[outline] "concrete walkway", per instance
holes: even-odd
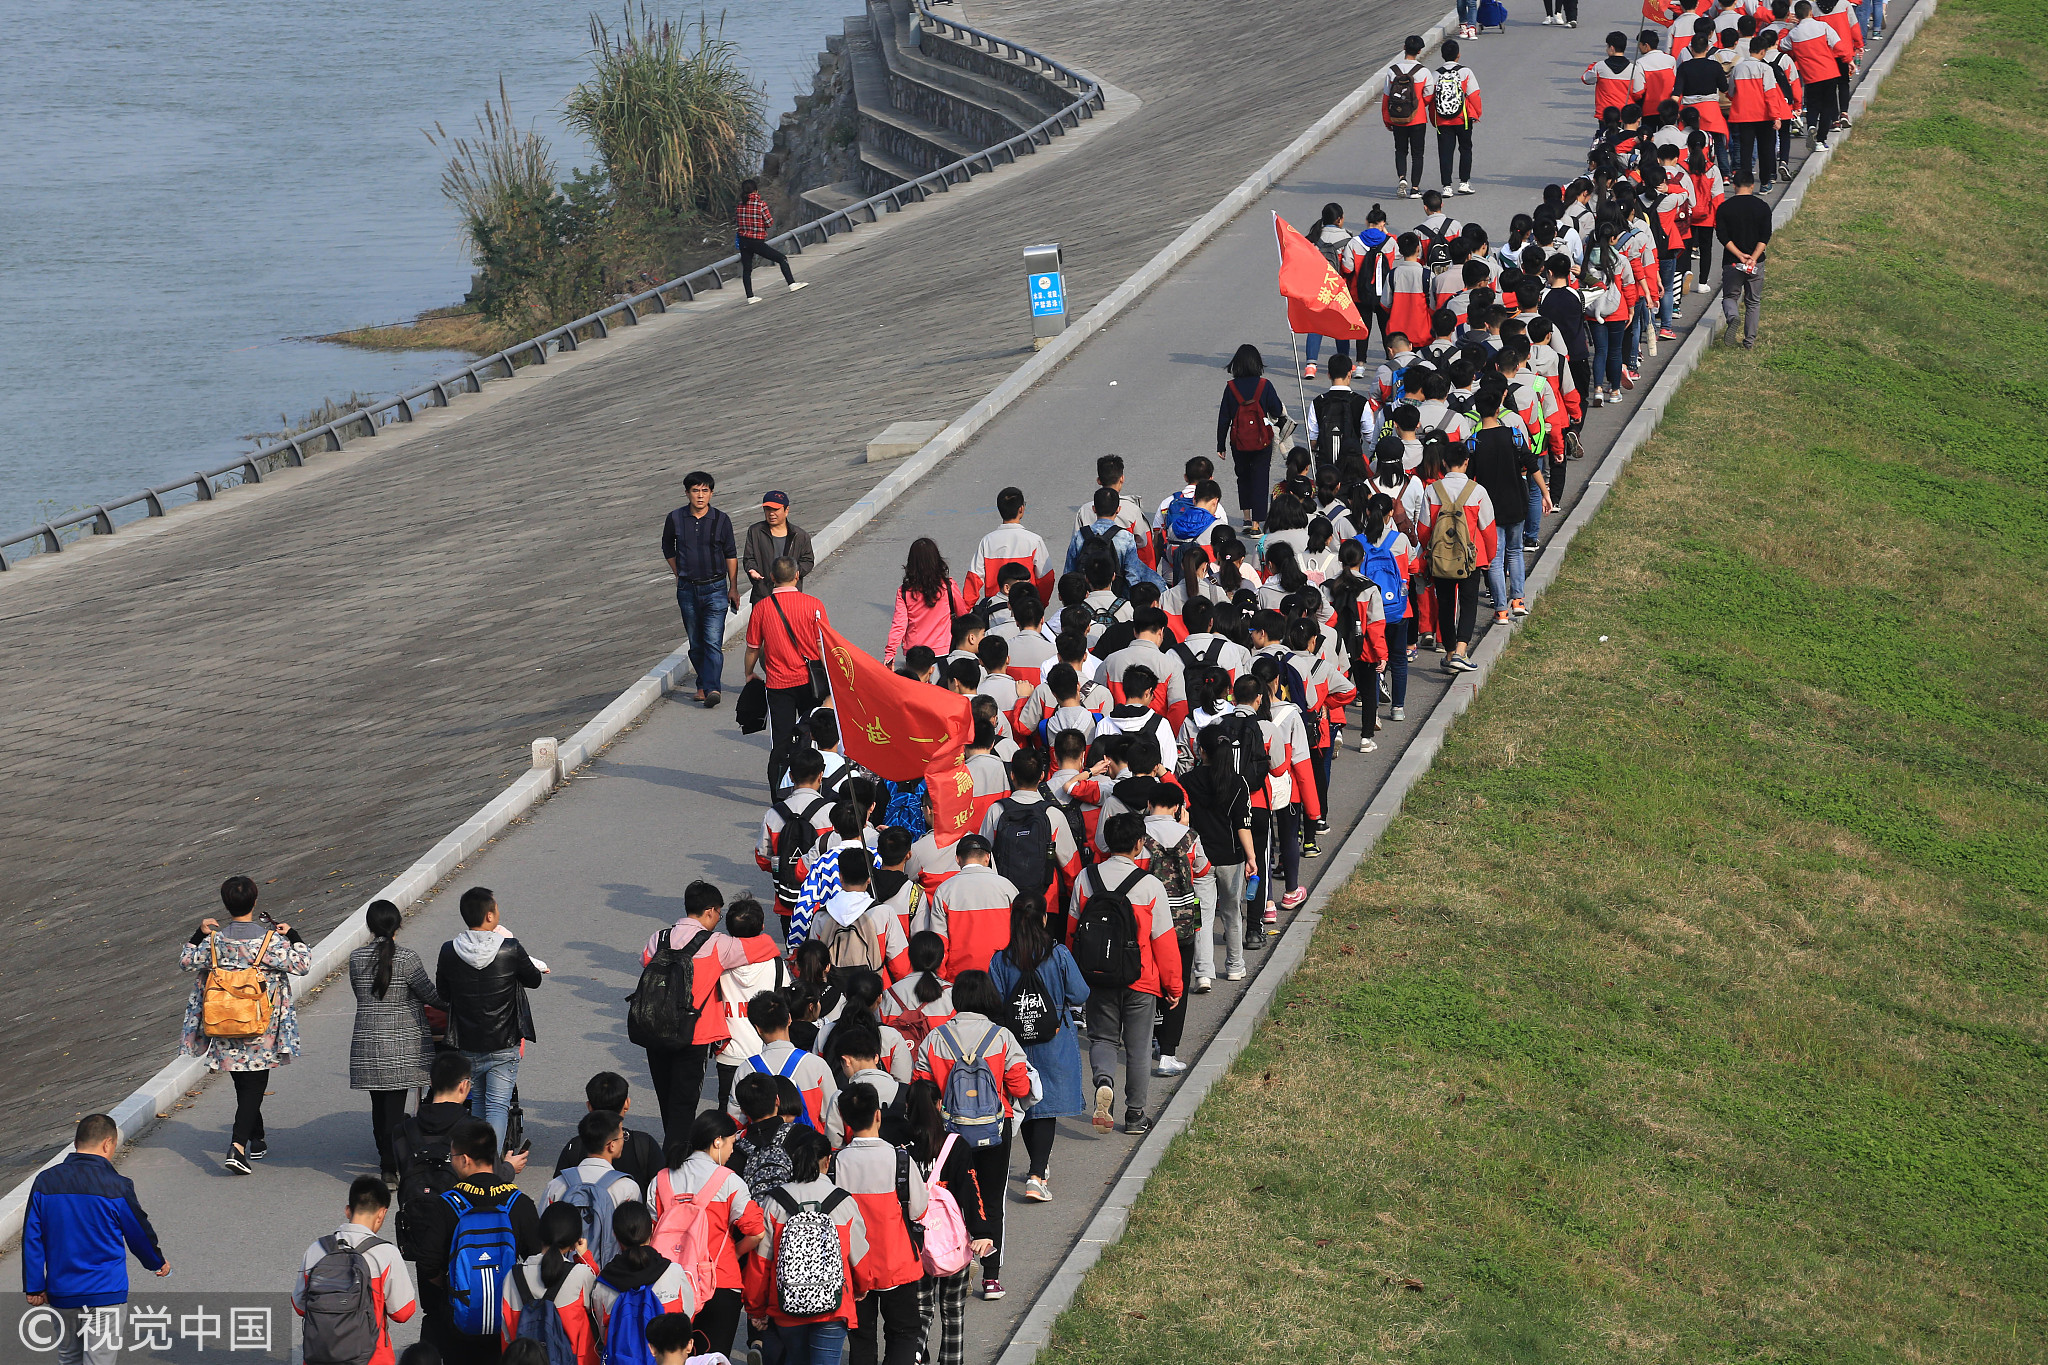
[[[1330,42],[1327,9],[1218,0],[1035,0],[1017,19],[1024,42],[1051,45],[1144,101],[1139,111],[1055,161],[934,204],[804,271],[817,287],[741,309],[733,289],[706,314],[591,358],[395,451],[365,442],[312,477],[56,564],[0,580],[0,710],[8,730],[0,765],[0,953],[46,963],[32,985],[19,973],[0,981],[0,1017],[40,1023],[14,1043],[19,1076],[0,1124],[0,1181],[27,1173],[78,1113],[107,1105],[157,1068],[175,1039],[184,986],[160,968],[230,872],[256,876],[271,910],[321,934],[501,789],[537,734],[569,735],[678,640],[673,594],[658,553],[658,529],[689,468],[711,468],[736,515],[769,487],[796,490],[798,523],[820,528],[874,483],[863,445],[893,420],[955,417],[1029,356],[1020,248],[1051,239],[1067,244],[1073,306],[1089,307],[1340,97],[1402,32],[1433,19],[1444,0],[1395,0]],[[1012,16],[986,4],[970,13],[999,29]]]
[[[1274,292],[1269,207],[1301,225],[1334,197],[1358,220],[1377,197],[1401,229],[1420,217],[1419,207],[1391,199],[1387,137],[1370,115],[1314,155],[1276,192],[1237,222],[825,565],[811,583],[850,637],[878,647],[905,549],[916,536],[935,536],[959,572],[992,514],[995,489],[1014,481],[1031,497],[1030,525],[1062,543],[1102,450],[1126,455],[1132,489],[1150,503],[1167,491],[1187,454],[1209,449],[1221,364],[1241,340],[1260,344],[1291,403],[1283,313]],[[581,1082],[596,1069],[618,1069],[634,1081],[643,1125],[656,1128],[639,1052],[625,1044],[622,1007],[647,933],[676,916],[686,882],[706,876],[732,893],[766,886],[751,860],[766,746],[735,733],[729,713],[670,701],[452,882],[494,887],[509,925],[554,971],[533,1001],[540,1036],[520,1079],[538,1159],[522,1184],[538,1193],[553,1153],[582,1109]],[[330,1228],[350,1177],[374,1167],[365,1100],[343,1089],[352,1005],[345,984],[310,1001],[303,1020],[307,1055],[277,1077],[267,1116],[273,1155],[253,1179],[231,1180],[217,1169],[233,1100],[226,1086],[207,1086],[125,1158],[188,1289],[283,1281],[307,1240]],[[1488,93],[1474,197],[1457,200],[1457,214],[1497,229],[1580,163],[1591,96],[1576,81],[1608,27],[1630,26],[1634,4],[1596,0],[1575,32],[1523,23],[1466,47]],[[1085,1123],[1064,1122],[1053,1160],[1054,1204],[1011,1204],[1004,1302],[970,1306],[970,1360],[992,1360],[1127,1159],[1133,1139],[1094,1134]],[[1405,727],[1391,727],[1377,755],[1344,754],[1335,765],[1332,850],[1397,757]],[[428,956],[458,923],[446,893],[417,915],[405,939]],[[1190,1039],[1206,1046],[1239,992],[1221,983],[1191,1009]],[[1425,654],[1410,680],[1410,732],[1449,685]],[[1628,412],[1607,408],[1588,421],[1588,451],[1597,456],[1620,430]],[[1595,459],[1571,465],[1575,497]],[[1304,126],[1323,110],[1302,105],[1297,121]],[[1172,1089],[1155,1084],[1155,1110]]]

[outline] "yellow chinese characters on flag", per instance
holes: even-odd
[[[932,826],[935,840],[943,848],[979,827],[974,819],[975,802],[973,777],[960,757],[956,756],[930,766],[925,775],[933,809]]]
[[[917,781],[934,765],[959,759],[972,732],[972,708],[966,697],[898,675],[827,625],[821,628],[823,652],[846,756],[884,779],[900,782]]]
[[[1347,282],[1315,245],[1275,214],[1274,221],[1280,251],[1279,290],[1288,302],[1289,325],[1295,333],[1320,335],[1336,339],[1365,339],[1371,335]]]

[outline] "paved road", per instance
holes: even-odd
[[[257,876],[269,908],[319,934],[501,788],[537,734],[570,734],[676,641],[675,607],[657,555],[657,528],[688,468],[714,469],[735,507],[772,486],[797,490],[799,522],[821,527],[874,482],[856,452],[891,420],[956,416],[1024,358],[1016,252],[1033,241],[1065,241],[1075,306],[1087,308],[1348,90],[1400,33],[1433,17],[1440,0],[1398,0],[1335,36],[1322,6],[1246,6],[1235,0],[1036,0],[973,12],[1085,64],[1145,101],[1137,113],[1069,157],[896,228],[867,248],[816,268],[811,292],[752,309],[726,308],[468,417],[420,449],[380,455],[82,563],[0,584],[0,709],[10,732],[0,767],[0,953],[44,964],[0,982],[0,1017],[15,1021],[16,1085],[0,1124],[0,1182],[26,1173],[77,1113],[111,1104],[162,1064],[173,1043],[186,984],[162,966],[230,872]]]
[[[1106,448],[1126,453],[1136,490],[1157,497],[1188,451],[1203,448],[1222,361],[1241,339],[1281,355],[1287,342],[1272,288],[1267,206],[1301,222],[1332,195],[1356,211],[1385,191],[1384,138],[1372,118],[1335,139],[1269,196],[828,563],[813,584],[853,638],[875,642],[885,628],[884,603],[909,539],[931,533],[960,561],[992,518],[989,505],[999,483],[1017,481],[1034,497],[1030,521],[1047,534],[1065,525],[1089,481],[1089,457]],[[645,1072],[618,1025],[639,942],[677,913],[683,885],[703,875],[732,890],[764,885],[750,858],[764,746],[734,733],[729,716],[670,701],[474,864],[457,886],[481,881],[497,890],[509,923],[555,970],[535,1001],[541,1039],[521,1077],[538,1149],[550,1151],[581,1109],[580,1082],[595,1069],[616,1066],[640,1086]],[[274,1156],[252,1181],[231,1181],[216,1170],[232,1099],[211,1086],[124,1160],[195,1289],[277,1277],[339,1204],[348,1178],[372,1167],[365,1104],[342,1090],[351,1002],[326,994],[306,1011],[307,1056],[278,1078],[269,1111]],[[1463,215],[1498,224],[1577,160],[1585,101],[1574,78],[1590,42],[1625,15],[1622,3],[1599,0],[1576,33],[1520,26],[1469,53],[1488,85],[1491,115],[1480,164],[1481,194],[1458,205]],[[1044,1207],[1011,1202],[1006,1301],[970,1308],[970,1360],[991,1360],[1128,1158],[1133,1141],[1064,1123],[1052,1164],[1057,1201]],[[1338,760],[1334,801],[1344,828],[1399,755],[1392,743],[1376,755]],[[415,947],[428,952],[452,930],[455,908],[448,897],[428,905],[407,931]],[[1191,1036],[1205,1046],[1236,996],[1221,983],[1193,1006]],[[1433,667],[1414,673],[1409,714],[1419,721],[1446,686]],[[1627,413],[1607,409],[1589,422],[1589,445],[1597,454],[1617,433]],[[248,1220],[241,1202],[260,1193],[266,1216]],[[1576,497],[1592,460],[1571,467]],[[1521,56],[1518,70],[1501,70],[1509,46]],[[534,1170],[524,1183],[537,1192],[546,1171]]]

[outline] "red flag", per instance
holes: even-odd
[[[821,626],[823,650],[845,755],[886,780],[907,782],[923,778],[930,766],[959,759],[973,730],[972,709],[969,698],[898,675],[827,625]]]
[[[941,847],[949,846],[964,835],[979,829],[979,823],[974,819],[975,803],[973,777],[958,754],[932,765],[925,773],[927,788],[932,804],[932,827],[935,840]]]
[[[1314,245],[1276,214],[1274,218],[1281,259],[1278,280],[1279,291],[1287,300],[1290,329],[1301,335],[1315,334],[1337,339],[1366,339],[1371,333],[1345,280]]]

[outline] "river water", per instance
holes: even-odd
[[[332,0],[310,5],[241,0],[0,0],[0,535],[227,460],[250,432],[274,430],[327,399],[410,387],[460,364],[453,353],[374,353],[294,339],[404,319],[461,299],[471,270],[438,183],[442,158],[422,129],[466,133],[503,76],[516,119],[550,135],[562,176],[592,160],[588,147],[559,126],[562,102],[587,71],[589,5],[538,0]],[[767,95],[770,126],[809,83],[817,54],[858,0],[728,0],[722,23]],[[695,20],[699,10],[653,0],[656,12]],[[616,29],[620,8],[606,0],[598,8]]]

